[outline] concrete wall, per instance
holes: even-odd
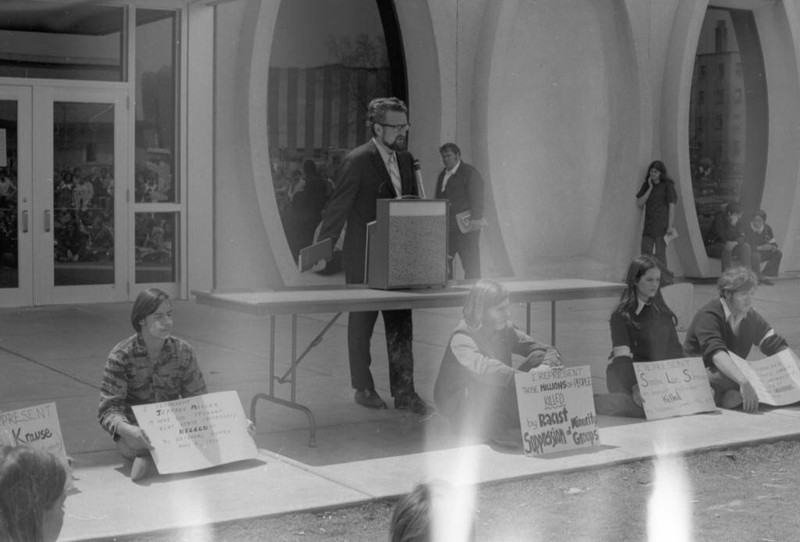
[[[407,59],[412,127],[410,150],[421,160],[427,189],[431,194],[440,165],[437,147],[450,139],[461,145],[465,160],[476,165],[486,178],[489,226],[482,237],[485,275],[576,276],[620,280],[630,258],[638,252],[642,216],[633,198],[651,159],[662,158],[678,184],[680,202],[677,223],[680,236],[668,253],[671,268],[700,277],[710,273],[694,211],[688,157],[688,117],[691,76],[698,36],[707,5],[703,0],[503,0],[404,0],[395,2]],[[215,277],[216,287],[259,287],[324,281],[320,276],[296,274],[283,234],[272,189],[266,141],[266,93],[270,40],[280,2],[269,0],[243,0],[217,6],[216,65]],[[725,0],[714,5],[754,10],[765,58],[770,111],[767,175],[762,203],[786,252],[783,270],[800,271],[800,165],[798,57],[799,1]]]

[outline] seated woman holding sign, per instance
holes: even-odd
[[[746,360],[752,347],[757,346],[768,357],[788,347],[786,340],[775,332],[762,316],[752,308],[752,297],[758,283],[758,276],[748,268],[737,267],[726,270],[718,280],[719,298],[711,301],[697,311],[688,329],[684,344],[685,354],[691,356],[702,356],[714,394],[715,404],[724,408],[732,409],[742,406],[745,412],[757,412],[759,401],[753,385],[745,374],[739,369],[731,358],[730,352]]]
[[[148,288],[140,293],[134,303],[131,314],[131,323],[136,333],[115,346],[110,353],[105,366],[102,383],[98,416],[101,426],[112,435],[119,451],[125,457],[132,460],[131,479],[135,481],[142,478],[154,469],[150,452],[152,446],[145,432],[137,425],[132,406],[167,401],[204,394],[208,390],[192,349],[186,342],[172,335],[172,303],[167,293],[155,288]]]
[[[595,405],[598,414],[638,417],[645,417],[633,363],[683,358],[683,351],[676,331],[677,317],[666,304],[660,290],[661,270],[657,261],[652,256],[642,255],[633,259],[629,266],[626,277],[626,288],[621,295],[620,301],[610,318],[612,346],[611,362],[606,370],[608,394],[595,396]]]
[[[463,310],[464,317],[451,336],[435,383],[434,396],[437,409],[446,417],[456,432],[485,439],[492,445],[502,448],[521,449],[522,444],[514,374],[541,368],[562,367],[560,353],[552,346],[540,343],[516,328],[510,321],[508,292],[502,285],[490,280],[484,279],[477,282],[470,292]],[[527,359],[517,368],[512,367],[512,354],[523,356]]]

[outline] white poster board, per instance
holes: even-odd
[[[600,444],[593,398],[590,366],[580,366],[551,370],[537,370],[532,372],[515,374],[515,379],[524,452],[529,456],[537,456],[579,448],[596,446]]]
[[[0,413],[0,443],[12,446],[27,446],[46,450],[67,461],[67,456],[55,402],[20,409],[8,412]]]
[[[759,360],[746,361],[730,351],[730,357],[753,385],[757,394],[760,403],[773,406],[783,406],[800,402],[800,363],[796,354],[788,348],[776,354]]]
[[[633,364],[647,420],[653,420],[713,411],[717,410],[714,401],[713,393],[702,358],[694,357],[648,362],[633,362]]]
[[[173,401],[133,406],[133,410],[139,425],[145,432],[154,448],[152,455],[160,474],[165,474],[194,471],[233,462],[257,457],[258,452],[254,442],[247,430],[247,423],[238,394],[233,390],[202,395]]]

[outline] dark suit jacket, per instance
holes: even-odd
[[[335,188],[325,212],[318,240],[330,238],[335,245],[346,222],[347,226],[342,255],[347,284],[364,283],[364,273],[366,234],[366,224],[376,219],[376,200],[397,197],[388,171],[375,142],[371,140],[352,150],[344,159],[336,173]],[[396,151],[401,180],[403,195],[418,195],[413,168],[413,157],[408,151]]]
[[[448,181],[445,190],[441,191],[445,170],[441,171],[438,176],[435,194],[436,199],[445,199],[449,200],[450,232],[459,232],[455,219],[455,215],[466,210],[471,210],[471,220],[479,220],[483,218],[484,209],[483,205],[484,187],[484,182],[479,172],[473,167],[462,160],[456,172]]]
[[[709,246],[718,243],[732,241],[739,241],[743,239],[745,233],[739,227],[741,220],[735,226],[730,224],[725,210],[717,212],[707,233],[705,239],[705,246]]]

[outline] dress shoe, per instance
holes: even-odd
[[[771,280],[763,276],[759,278],[758,282],[759,284],[768,285],[774,285],[774,282]]]
[[[155,471],[155,467],[152,460],[149,456],[136,456],[133,461],[130,476],[132,481],[138,481],[154,473]]]
[[[366,390],[356,390],[355,392],[354,399],[357,404],[370,408],[377,409],[386,409],[387,407],[386,403],[381,398],[374,390],[364,389]]]
[[[422,415],[427,415],[432,411],[431,407],[414,392],[400,394],[395,397],[395,409],[407,410],[415,414]]]

